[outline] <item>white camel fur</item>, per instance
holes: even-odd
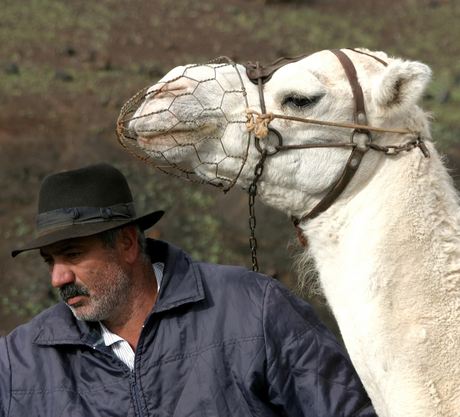
[[[344,50],[354,63],[364,94],[369,126],[418,131],[425,139],[432,158],[426,159],[419,148],[391,157],[374,150],[368,151],[354,178],[333,206],[314,219],[301,223],[302,232],[309,242],[303,258],[312,257],[319,275],[320,284],[339,326],[348,351],[379,416],[460,416],[460,242],[458,198],[451,179],[430,139],[428,116],[416,105],[432,75],[427,65],[389,57],[380,51],[371,53],[388,62],[387,67],[371,57],[349,50]],[[269,112],[332,122],[353,123],[353,95],[343,67],[331,51],[322,51],[279,69],[264,87],[266,107]],[[158,158],[158,150],[166,151],[167,159],[176,163],[186,160],[197,166],[197,152],[186,147],[173,147],[170,136],[157,130],[163,126],[181,131],[174,137],[178,142],[196,143],[202,160],[221,161],[218,176],[233,179],[241,166],[223,153],[237,155],[245,150],[248,135],[243,124],[226,125],[221,112],[204,112],[191,96],[188,104],[174,110],[180,120],[199,118],[195,124],[173,126],[171,112],[160,113],[130,122],[140,146]],[[258,183],[258,195],[268,204],[298,218],[309,212],[333,186],[342,173],[350,151],[341,147],[283,151],[266,159],[264,171]],[[344,142],[349,140],[351,130],[276,119],[269,125],[282,132],[285,144]],[[174,96],[194,89],[196,85],[186,77],[167,85],[168,92],[162,92],[146,101],[135,116],[155,112]],[[251,143],[248,159],[236,183],[247,190],[254,177],[254,167],[261,156]],[[193,93],[211,108],[222,101],[222,92],[212,84],[203,83],[204,90]],[[246,78],[245,67],[239,66],[250,108],[260,112],[258,88]],[[408,140],[407,135],[373,132],[373,142],[382,145],[399,145]],[[242,103],[231,95],[226,100],[227,112],[237,119],[244,118]],[[221,83],[237,90],[240,82],[231,69],[222,68]],[[199,176],[209,179],[215,176],[215,166],[203,164],[195,168]],[[179,67],[170,72],[154,89],[183,73],[184,67]],[[193,77],[204,79],[209,76],[207,67],[195,67]],[[203,132],[210,137],[222,136],[221,141],[203,139]]]

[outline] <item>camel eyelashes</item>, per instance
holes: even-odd
[[[290,96],[286,98],[283,102],[283,106],[288,105],[296,108],[297,109],[304,109],[312,106],[317,104],[322,97],[322,96],[307,97],[294,95],[295,96]]]

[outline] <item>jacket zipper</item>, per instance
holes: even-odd
[[[134,371],[130,371],[131,373],[132,385],[135,395],[138,414],[141,417],[143,417],[142,409],[141,407],[139,391],[137,385]],[[87,346],[89,346],[101,353],[108,356],[112,358],[114,358],[121,362],[123,365],[127,367],[127,365],[117,357],[114,355],[112,355],[105,351],[101,349],[96,345],[87,344]]]
[[[140,401],[140,397],[137,385],[134,371],[131,372],[132,377],[132,381],[133,387],[135,394],[138,412],[139,416],[142,417],[143,417],[143,415]]]

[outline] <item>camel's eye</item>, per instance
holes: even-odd
[[[295,107],[297,109],[304,109],[308,107],[310,107],[316,104],[321,98],[321,96],[312,97],[294,96],[289,96],[284,100],[283,105],[287,105]]]

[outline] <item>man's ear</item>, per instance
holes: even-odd
[[[374,83],[372,87],[372,99],[377,108],[383,113],[390,115],[397,113],[409,111],[412,106],[416,104],[422,95],[427,84],[431,77],[431,69],[423,63],[404,61],[398,59],[389,63],[378,79]]]
[[[125,260],[128,264],[132,264],[137,259],[139,250],[138,239],[138,234],[137,230],[135,226],[129,226],[122,228],[121,233],[119,237],[119,248],[121,251]]]

